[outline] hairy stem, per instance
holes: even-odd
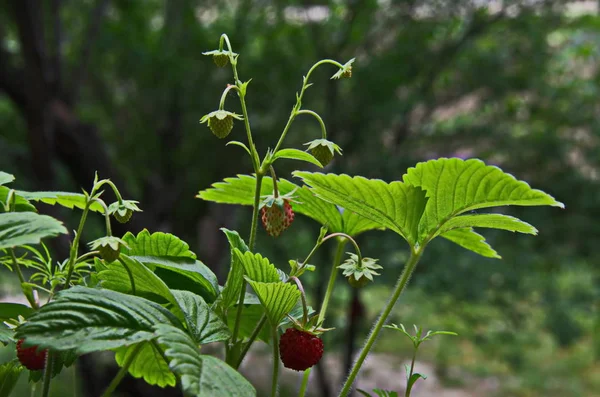
[[[297,110],[297,115],[304,114],[311,115],[317,119],[321,127],[322,139],[326,139],[327,137],[326,127],[324,122],[320,115],[319,116],[316,112],[309,110],[299,110],[298,112]]]
[[[297,95],[297,100],[291,112],[288,120],[281,135],[279,140],[276,145],[274,151],[273,149],[273,154],[277,153],[281,146],[294,120],[301,108],[302,99],[304,94],[306,90],[309,86],[309,82],[310,76],[315,69],[321,65],[326,64],[333,64],[339,68],[343,68],[343,65],[336,61],[328,59],[324,59],[314,64],[303,79],[303,83],[300,94]]]
[[[50,386],[52,375],[54,359],[54,354],[49,351],[47,355],[47,359],[46,364],[44,371],[43,378],[43,384],[42,397],[48,397],[49,395]]]
[[[110,397],[117,387],[123,378],[127,373],[129,368],[142,348],[144,343],[139,343],[132,352],[129,356],[126,361],[117,374],[113,379],[101,397]]]
[[[407,388],[405,393],[405,397],[410,397],[411,391],[411,387],[408,387],[408,383],[409,383],[414,371],[414,367],[418,348],[415,348],[414,350],[410,368],[410,372],[408,376],[407,383]]]
[[[266,314],[263,314],[253,331],[245,345],[234,368],[239,368],[245,356],[253,343],[258,336],[267,319]]]
[[[339,266],[347,240],[345,239],[339,239],[329,278],[328,284],[318,317],[317,324],[321,323],[325,318],[326,313],[331,295],[333,291],[338,271],[337,266]],[[312,369],[312,367],[305,370],[299,394],[299,397],[304,397],[307,389],[309,377]]]
[[[411,255],[407,262],[403,271],[399,278],[394,290],[389,301],[382,311],[382,312],[367,338],[366,342],[352,368],[338,396],[339,397],[346,397],[349,393],[361,367],[369,352],[377,338],[380,331],[401,294],[408,283],[413,272],[422,254],[422,247],[416,250],[411,249]]]
[[[69,260],[67,264],[68,272],[64,286],[68,288],[74,269],[77,256],[78,252],[79,243],[81,236],[87,217],[89,211],[89,207],[91,203],[88,201],[83,211],[81,219],[75,236],[71,247]]]
[[[272,330],[273,355],[273,365],[272,386],[271,397],[276,397],[278,393],[278,386],[279,364],[280,359],[279,356],[279,351],[278,340],[277,327],[273,325]]]

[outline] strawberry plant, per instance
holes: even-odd
[[[109,179],[95,179],[90,190],[79,193],[22,191],[11,188],[14,176],[0,171],[0,263],[15,273],[28,304],[0,303],[0,344],[16,344],[19,359],[0,366],[1,395],[9,395],[20,373],[28,368],[32,383],[43,379],[42,396],[48,396],[52,378],[86,352],[112,351],[120,370],[103,395],[110,396],[126,373],[161,387],[179,385],[187,396],[257,396],[254,386],[237,371],[253,343],[262,342],[272,345],[273,359],[271,396],[277,396],[280,364],[305,373],[298,396],[306,395],[309,372],[327,350],[319,336],[325,332],[337,332],[327,328],[327,309],[340,270],[354,288],[368,288],[385,264],[364,256],[353,237],[371,230],[389,229],[407,244],[410,256],[338,395],[349,395],[362,366],[428,245],[439,236],[485,257],[501,258],[474,228],[491,228],[536,235],[537,229],[524,221],[498,212],[486,213],[481,210],[504,205],[565,207],[549,195],[477,159],[443,158],[420,163],[406,171],[401,180],[389,183],[376,179],[297,170],[294,182],[276,177],[275,169],[281,160],[295,160],[322,168],[342,154],[340,147],[328,140],[324,122],[317,113],[304,107],[304,95],[317,68],[333,66],[336,70],[331,79],[351,78],[354,59],[343,64],[329,59],[318,61],[306,73],[285,127],[272,148],[259,151],[254,142],[247,105],[250,82],[241,79],[237,67],[241,55],[234,53],[227,35],[222,35],[217,49],[206,53],[220,67],[231,66],[233,78],[223,91],[218,108],[200,119],[220,139],[237,135],[236,125],[243,124],[247,142],[232,140],[227,143],[239,146],[249,156],[253,174],[228,178],[198,192],[197,198],[212,202],[252,207],[252,219],[247,241],[237,231],[221,229],[230,245],[230,269],[223,286],[184,241],[169,233],[143,231],[135,235],[112,236],[111,219],[126,223],[140,209],[135,201],[123,199],[117,187]],[[313,248],[303,260],[290,260],[290,268],[275,267],[257,245],[258,224],[261,220],[267,235],[275,237],[288,231],[296,214],[310,218],[322,226]],[[301,276],[316,267],[309,263],[314,254],[331,239],[337,246],[325,295],[315,311],[307,305]],[[285,140],[298,116],[310,116],[319,124],[321,138],[309,142],[306,150],[285,147]],[[76,231],[71,235],[61,221],[36,212],[36,202],[68,207],[82,214]],[[87,252],[80,241],[89,216],[95,213],[104,218],[105,234],[90,243]],[[63,260],[52,258],[43,241],[63,233],[71,236],[69,257]],[[221,342],[224,354],[217,356],[202,353],[202,344]],[[226,100],[236,94],[242,114],[226,110]],[[106,187],[114,192],[118,201],[107,205],[103,198]],[[342,264],[348,243],[353,250]],[[411,367],[409,379],[416,380]]]

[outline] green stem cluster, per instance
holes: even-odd
[[[399,278],[392,294],[388,302],[382,311],[377,321],[371,331],[343,386],[338,397],[346,397],[349,393],[361,367],[377,338],[384,324],[398,299],[404,290],[410,279],[414,271],[423,252],[423,247],[416,249],[411,249],[411,254]]]

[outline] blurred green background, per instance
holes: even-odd
[[[136,214],[128,229],[172,232],[185,240],[224,282],[229,258],[226,240],[218,228],[224,226],[247,234],[251,209],[215,205],[193,198],[197,192],[226,177],[250,172],[251,164],[241,149],[216,139],[198,119],[217,108],[221,92],[232,80],[230,68],[219,69],[201,52],[217,49],[220,33],[227,33],[240,56],[238,69],[242,80],[253,79],[248,89],[249,114],[259,152],[273,147],[288,117],[303,75],[318,59],[356,60],[351,80],[330,81],[335,69],[318,69],[303,102],[324,117],[330,138],[345,150],[326,171],[397,181],[416,162],[444,156],[478,157],[547,192],[566,204],[566,210],[551,208],[508,209],[541,230],[537,237],[500,232],[483,232],[503,260],[484,259],[441,240],[431,244],[408,289],[393,313],[393,322],[459,332],[459,337],[444,337],[423,346],[419,359],[432,366],[429,374],[446,390],[462,390],[462,396],[600,396],[600,221],[600,3],[596,1],[374,0],[297,1],[105,0],[1,0],[0,13],[0,169],[18,177],[15,186],[22,189],[79,191],[92,185],[94,171],[117,182],[126,198],[139,200],[144,213]],[[374,285],[357,293],[340,280],[329,325],[338,328],[326,336],[328,351],[341,365],[320,369],[328,380],[340,378],[348,353],[360,345],[406,258],[406,246],[394,233],[370,232],[358,237],[365,255],[378,258],[385,269]],[[299,217],[290,230],[275,241],[259,230],[257,249],[285,269],[288,259],[306,256],[319,230],[315,222]],[[410,358],[410,345],[392,331],[383,333],[371,362],[390,355],[400,363]],[[78,366],[84,397],[102,391],[104,360],[97,357]],[[297,148],[320,135],[319,126],[310,118],[298,118],[285,144]],[[314,305],[333,253],[325,250],[315,260],[318,270],[306,280]],[[0,269],[0,296],[14,294],[15,276]],[[41,210],[65,220],[71,230],[76,227],[77,214],[47,206]],[[280,161],[277,175],[286,179],[301,163]],[[88,241],[101,234],[102,219],[94,219],[83,237]],[[73,375],[70,371],[53,395],[65,397]],[[153,395],[128,382],[123,395]],[[337,390],[314,382],[315,395],[329,396]],[[230,139],[245,141],[242,125],[237,123]],[[397,385],[402,385],[404,372],[399,364],[394,368]],[[65,240],[52,245],[59,258],[64,251]],[[232,95],[226,107],[240,113],[239,106]],[[13,352],[3,349],[0,358],[7,358]]]

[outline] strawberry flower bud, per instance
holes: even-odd
[[[352,77],[352,65],[355,60],[355,58],[353,58],[345,64],[339,69],[337,73],[334,74],[331,78],[331,79],[350,78]]]

